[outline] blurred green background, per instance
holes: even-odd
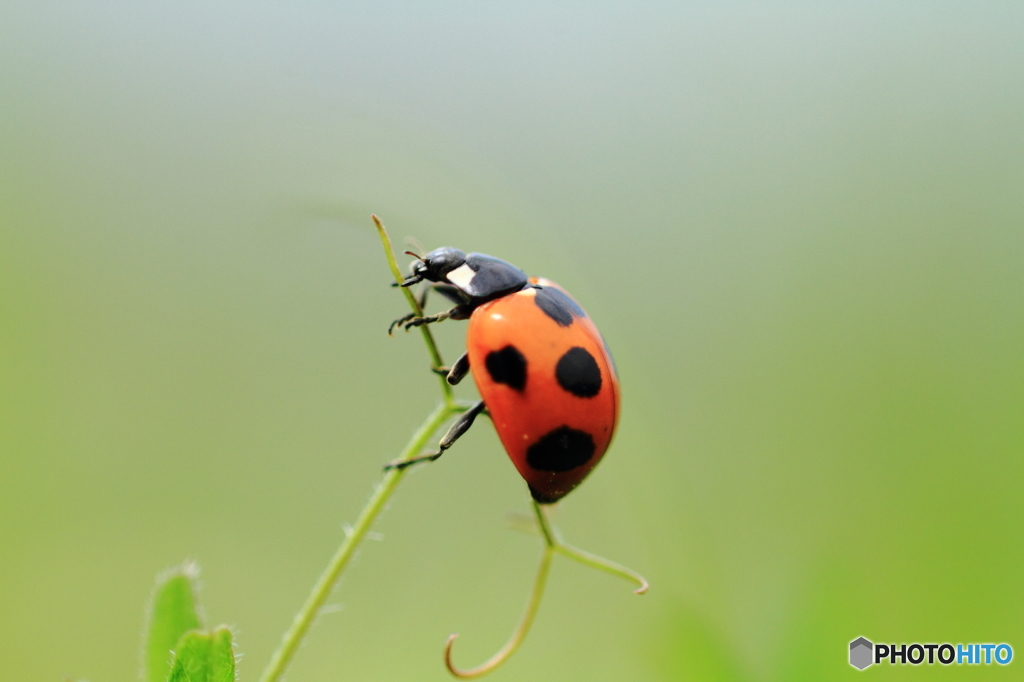
[[[202,565],[208,619],[236,626],[242,680],[254,680],[387,462],[438,400],[420,338],[384,332],[406,308],[393,289],[368,215],[379,213],[394,237],[491,253],[566,285],[599,323],[618,361],[624,396],[620,433],[603,465],[557,511],[568,541],[636,568],[653,583],[641,599],[622,582],[557,558],[536,627],[517,656],[490,680],[809,680],[906,677],[896,665],[859,673],[846,663],[848,641],[862,635],[877,642],[1008,642],[1024,656],[1024,117],[1024,7],[1010,3],[691,3],[632,5],[535,2],[501,8],[476,4],[305,3],[288,8],[244,4],[2,4],[0,29],[0,680],[133,680],[144,604],[158,572],[191,556]],[[449,632],[461,632],[455,662],[475,666],[503,642],[522,608],[540,550],[539,539],[507,530],[507,512],[528,510],[528,495],[485,419],[443,459],[408,476],[349,573],[292,666],[290,680],[447,680],[440,653]],[[465,325],[445,322],[437,331],[448,360],[461,353]],[[1012,666],[977,667],[971,679],[1013,679]],[[921,665],[915,675],[957,674]]]

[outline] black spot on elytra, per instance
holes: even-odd
[[[584,311],[573,299],[562,291],[554,287],[537,286],[534,300],[544,313],[561,326],[566,327],[571,325],[574,317],[585,317]]]
[[[527,449],[527,461],[530,467],[541,471],[565,472],[587,463],[594,456],[595,444],[591,434],[565,426],[561,426],[547,433]]]
[[[558,382],[565,390],[579,397],[588,398],[596,396],[600,391],[602,384],[602,377],[600,369],[594,357],[585,349],[581,347],[573,347],[561,356],[556,366],[555,374]]]
[[[516,347],[509,345],[499,350],[488,353],[485,361],[486,369],[494,382],[507,385],[520,392],[525,388],[527,377],[526,371],[527,363],[526,359]]]

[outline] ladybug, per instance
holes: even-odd
[[[457,305],[447,311],[427,317],[406,316],[393,322],[388,333],[398,326],[410,328],[447,319],[468,320],[467,351],[449,368],[439,368],[452,386],[458,383],[471,371],[482,399],[461,415],[440,442],[436,453],[389,465],[397,469],[418,461],[438,459],[472,424],[478,414],[486,411],[492,420],[502,444],[539,504],[555,503],[578,486],[600,461],[613,438],[620,407],[620,388],[613,360],[598,330],[581,306],[561,287],[547,279],[527,276],[519,267],[492,256],[443,247],[427,254],[412,263],[411,272],[399,285],[405,288],[425,280],[432,288]]]

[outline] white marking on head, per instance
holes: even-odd
[[[446,276],[448,281],[461,289],[466,290],[470,282],[477,273],[465,263],[459,267],[449,272]]]

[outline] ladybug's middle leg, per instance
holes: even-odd
[[[470,369],[468,351],[456,360],[452,367],[436,367],[431,370],[440,375],[445,376],[448,384],[453,386],[458,384],[468,373]]]
[[[485,410],[485,403],[481,400],[474,404],[463,413],[452,425],[439,443],[437,452],[424,454],[410,459],[394,461],[385,466],[383,470],[396,469],[403,469],[413,464],[424,461],[433,461],[437,459],[460,437],[469,429],[478,415]]]

